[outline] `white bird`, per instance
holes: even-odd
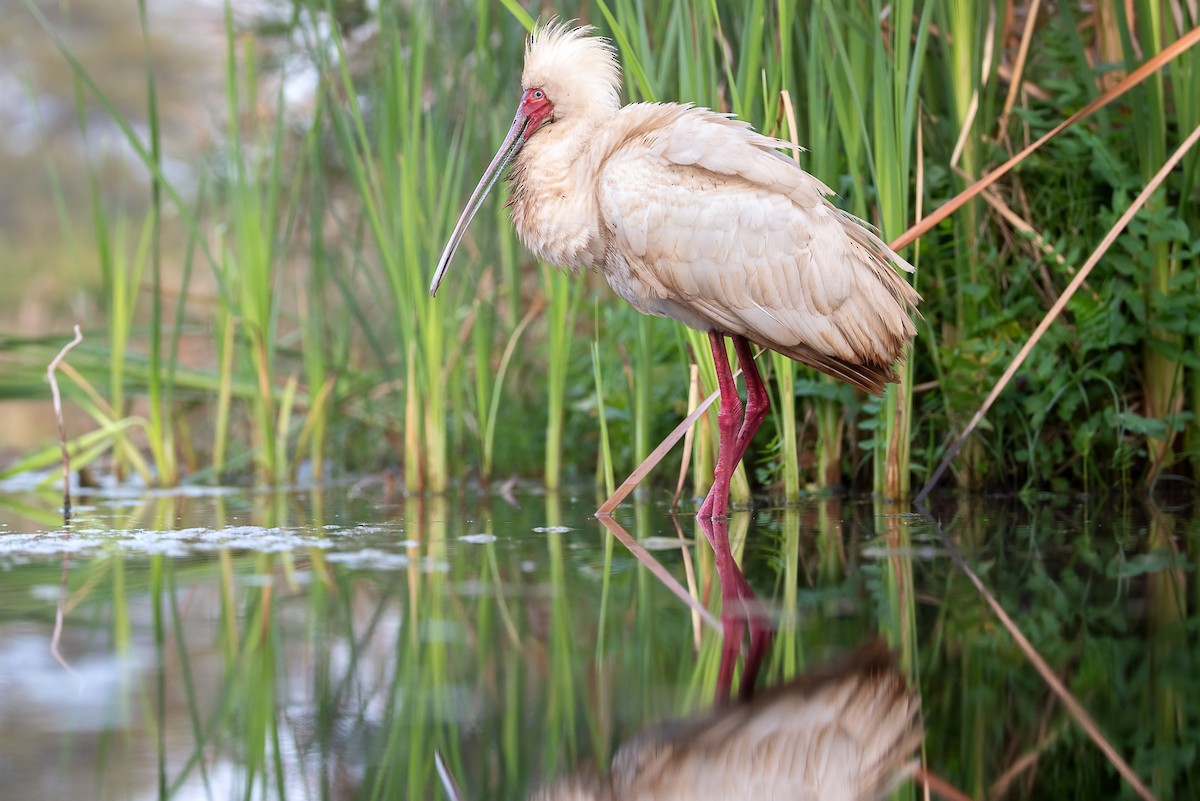
[[[582,775],[556,782],[534,793],[531,801],[670,801],[688,799],[729,799],[839,801],[873,801],[884,796],[917,767],[912,755],[923,739],[919,700],[906,683],[883,641],[876,641],[748,700],[722,705],[697,718],[658,725],[642,732],[619,749],[606,776]]]
[[[708,335],[717,371],[720,394],[718,458],[712,487],[697,517],[725,517],[732,474],[769,408],[769,398],[748,346],[751,341],[877,395],[898,378],[893,367],[916,332],[910,315],[921,298],[894,268],[913,270],[862,221],[828,202],[832,191],[777,148],[788,146],[727,115],[689,105],[649,103],[619,105],[620,70],[613,45],[587,27],[572,28],[554,21],[535,29],[526,48],[521,100],[513,124],[462,214],[443,253],[429,291],[435,293],[469,223],[498,178],[512,162],[511,215],[520,238],[539,258],[558,266],[600,270],[615,292],[643,313],[673,318]],[[747,397],[744,415],[723,338],[731,337],[745,377]]]

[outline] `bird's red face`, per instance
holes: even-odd
[[[519,108],[519,113],[525,116],[527,120],[524,130],[524,135],[527,140],[553,112],[553,103],[542,88],[534,87],[524,91]]]

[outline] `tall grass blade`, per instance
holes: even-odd
[[[151,177],[151,192],[150,225],[151,231],[150,254],[151,288],[150,361],[147,388],[150,410],[149,443],[156,462],[158,483],[169,486],[178,484],[179,470],[175,457],[172,430],[169,423],[173,398],[173,388],[169,382],[173,374],[174,352],[169,366],[163,366],[162,271],[161,230],[163,186],[157,175],[162,173],[162,149],[157,86],[150,46],[150,29],[145,0],[138,0],[138,13],[142,34],[150,143],[149,154],[156,168]]]

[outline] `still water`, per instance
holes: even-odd
[[[579,770],[605,770],[619,746],[649,724],[706,709],[714,702],[722,653],[721,592],[706,535],[689,516],[673,517],[664,503],[628,503],[608,527],[593,517],[593,493],[393,500],[370,485],[280,494],[214,490],[184,495],[83,497],[70,528],[61,527],[54,495],[0,492],[0,799],[444,799],[433,758],[439,752],[469,798],[525,799],[540,783]],[[945,497],[931,509],[948,539],[942,540],[930,519],[864,499],[830,498],[734,513],[728,532],[757,600],[754,612],[776,630],[757,681],[761,689],[883,636],[918,694],[927,739],[920,754],[925,767],[972,797],[1043,798],[1137,797],[1055,695],[950,554],[956,548],[1133,770],[1161,798],[1200,798],[1200,649],[1196,618],[1200,522],[1191,506],[1151,506],[1129,499]],[[924,796],[907,783],[900,797]]]

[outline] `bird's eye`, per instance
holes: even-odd
[[[533,99],[539,100],[544,98],[544,94],[542,90],[536,89],[532,95]]]

